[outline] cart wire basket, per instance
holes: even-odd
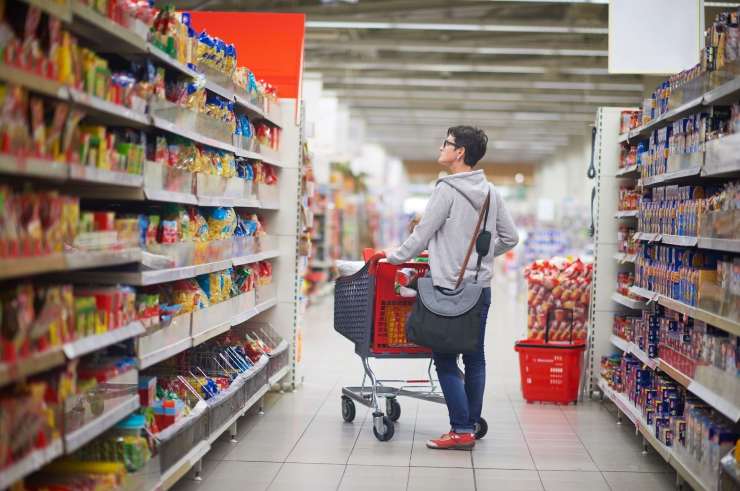
[[[423,262],[411,262],[395,265],[382,260],[383,254],[365,254],[366,263],[359,271],[351,275],[337,278],[335,286],[334,317],[334,327],[337,332],[352,342],[363,366],[364,374],[361,386],[343,387],[341,399],[342,416],[345,422],[352,422],[356,415],[356,402],[373,410],[373,432],[379,441],[389,441],[395,432],[394,423],[401,417],[401,406],[397,399],[401,396],[444,404],[445,400],[437,380],[432,377],[431,351],[409,342],[406,336],[406,321],[416,298],[399,296],[394,287],[396,271],[402,268],[414,268],[421,276],[428,271],[428,264]],[[428,358],[427,378],[408,380],[379,380],[369,364],[369,358],[395,359]],[[487,423],[482,417],[476,428],[476,438],[482,438],[487,432]],[[385,408],[381,406],[380,399],[385,398]]]

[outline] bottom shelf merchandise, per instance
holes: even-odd
[[[719,472],[720,459],[734,447],[740,437],[740,432],[735,424],[673,380],[658,372],[644,367],[643,362],[629,353],[601,358],[601,378],[619,396],[617,402],[620,409],[628,411],[630,418],[660,446],[656,450],[673,464],[674,460],[695,476],[703,489],[716,489]]]

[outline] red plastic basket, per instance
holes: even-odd
[[[586,346],[585,341],[576,341],[572,343],[547,343],[542,340],[525,340],[516,343],[515,350],[519,353],[521,384],[523,398],[528,402],[550,402],[566,404],[576,401],[578,397],[578,393],[583,355]]]
[[[431,353],[431,351],[409,342],[406,337],[406,321],[416,298],[403,297],[397,294],[394,288],[395,274],[398,269],[411,267],[417,269],[422,276],[428,269],[428,263],[407,263],[396,265],[385,262],[379,262],[375,270],[376,282],[374,308],[374,321],[372,337],[371,352],[375,354],[406,354]]]

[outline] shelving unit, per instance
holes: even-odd
[[[265,323],[284,339],[270,357],[265,357],[219,395],[219,402],[227,398],[234,411],[224,423],[210,429],[203,439],[186,448],[186,454],[136,490],[167,490],[192,469],[200,469],[200,462],[220,435],[229,430],[235,435],[237,421],[272,389],[293,389],[300,381],[296,375],[296,331],[300,328],[299,255],[297,250],[298,206],[301,182],[300,123],[295,120],[299,101],[283,98],[269,110],[250,101],[244,93],[169,57],[140,34],[109,19],[77,0],[56,3],[37,0],[23,0],[62,20],[67,29],[103,57],[110,53],[122,57],[147,58],[173,75],[204,79],[206,89],[231,101],[252,119],[264,120],[281,129],[279,150],[258,147],[248,151],[231,141],[223,141],[173,123],[155,114],[151,107],[144,113],[98,98],[28,72],[3,64],[0,81],[23,87],[33,94],[40,94],[84,110],[85,117],[97,123],[155,133],[162,132],[276,167],[279,187],[262,197],[256,188],[240,197],[223,194],[208,195],[193,191],[197,187],[185,186],[186,192],[169,190],[151,180],[147,168],[158,165],[148,161],[143,176],[77,165],[69,162],[0,155],[0,179],[30,180],[84,199],[111,200],[127,205],[146,206],[146,202],[175,203],[213,207],[249,208],[265,214],[267,233],[256,252],[222,260],[162,269],[151,269],[152,255],[139,247],[97,251],[68,250],[39,257],[26,257],[0,260],[0,280],[18,280],[35,275],[50,275],[68,283],[143,286],[156,285],[265,261],[273,263],[272,284],[262,287],[207,309],[178,316],[166,325],[145,327],[139,321],[7,363],[0,363],[0,387],[5,387],[115,345],[134,345],[139,370],[147,369],[230,330]],[[78,428],[62,433],[61,438],[32,453],[0,472],[0,490],[7,487],[63,455],[69,455],[95,439],[139,408],[139,397],[134,388],[131,394]],[[216,402],[210,400],[208,409],[197,416],[211,418]]]
[[[679,170],[656,176],[640,177],[640,168],[619,169],[620,145],[646,139],[654,130],[720,101],[725,104],[740,100],[740,76],[721,86],[689,100],[648,124],[619,136],[614,129],[618,126],[620,109],[602,108],[597,112],[597,131],[595,153],[598,162],[595,268],[592,295],[589,380],[588,390],[597,390],[616,405],[620,412],[630,420],[644,439],[645,445],[651,447],[675,469],[681,479],[697,490],[715,490],[705,469],[694,468],[696,462],[677,447],[667,447],[656,438],[655,429],[647,424],[640,410],[623,394],[616,392],[600,377],[598,360],[614,352],[634,355],[647,369],[660,371],[734,423],[740,422],[740,379],[712,366],[698,365],[692,378],[659,357],[652,358],[636,344],[612,334],[613,318],[618,309],[643,310],[659,305],[708,324],[734,335],[740,335],[740,320],[723,316],[636,286],[630,287],[630,297],[614,292],[619,272],[629,273],[640,254],[630,255],[616,251],[617,226],[620,221],[640,214],[638,209],[634,214],[616,211],[618,183],[631,180],[639,190],[672,184],[690,184],[715,183],[724,177],[734,178],[740,175],[740,135],[735,134],[705,143],[705,152],[683,156],[681,162],[673,162]],[[723,253],[740,253],[740,239],[716,238],[637,232],[633,238],[645,244],[660,244],[682,248],[692,248]],[[636,296],[644,300],[638,301],[631,297]]]

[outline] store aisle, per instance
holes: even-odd
[[[471,452],[445,452],[426,449],[425,441],[449,429],[445,406],[401,398],[402,413],[392,442],[379,443],[373,435],[368,410],[359,407],[354,424],[343,423],[340,411],[340,386],[360,383],[362,370],[351,344],[332,330],[330,298],[309,309],[305,319],[305,384],[296,393],[269,395],[263,416],[253,413],[239,421],[239,443],[233,444],[225,434],[205,459],[202,482],[182,480],[175,489],[179,491],[204,490],[361,490],[365,489],[404,490],[590,490],[611,490],[648,491],[673,489],[674,473],[654,452],[642,456],[639,442],[630,423],[616,425],[616,411],[607,404],[591,402],[573,406],[528,405],[522,401],[518,384],[518,364],[512,344],[524,331],[525,309],[522,300],[516,300],[508,283],[494,284],[494,301],[487,330],[488,382],[484,416],[489,420],[489,435]],[[381,377],[419,377],[427,371],[424,361],[375,362]]]

